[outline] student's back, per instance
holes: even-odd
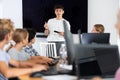
[[[27,44],[28,44],[28,34],[27,30],[23,29],[16,29],[13,34],[12,38],[15,42],[16,43],[11,49],[10,48],[8,52],[11,57],[12,58],[16,60],[25,61],[25,60],[29,60],[30,59],[30,55],[29,55],[22,50],[23,47]]]
[[[30,55],[29,55],[22,50],[21,52],[20,52],[13,47],[14,48],[11,48],[8,52],[8,53],[12,59],[18,60],[21,61],[25,61],[30,59]]]

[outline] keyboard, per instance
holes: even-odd
[[[44,70],[39,73],[43,74],[44,76],[51,75],[57,75],[58,74],[57,67],[55,66],[50,66],[50,68],[46,71]]]
[[[36,77],[47,76],[54,75],[63,74],[67,74],[71,71],[70,70],[66,70],[66,69],[59,71],[57,70],[57,66],[56,65],[59,61],[59,59],[54,59],[52,63],[53,64],[49,64],[50,68],[49,69],[45,71],[46,70],[35,72],[30,74],[30,77]]]
[[[67,69],[59,71],[58,71],[56,66],[50,66],[50,67],[46,72],[45,70],[32,73],[30,76],[31,77],[36,77],[49,76],[61,74],[70,74],[71,72],[71,70],[65,70]]]
[[[50,66],[50,67],[46,72],[45,70],[36,72],[30,74],[30,77],[38,77],[47,76],[50,75],[48,76],[53,75],[57,75],[58,74],[57,67],[55,66]]]

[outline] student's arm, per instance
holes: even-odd
[[[54,60],[52,59],[47,57],[41,56],[31,56],[32,61],[33,60],[38,60],[46,63],[50,63]]]
[[[36,64],[41,64],[48,65],[49,62],[45,60],[39,58],[35,59],[36,58],[33,59],[32,57],[29,61]]]
[[[15,77],[26,74],[38,71],[42,70],[46,70],[46,66],[40,65],[42,66],[35,66],[32,68],[20,68],[22,69],[16,68],[10,68],[6,65],[4,61],[0,61],[0,72],[4,77],[9,78]]]
[[[32,67],[36,64],[35,63],[28,61],[17,61],[12,59],[11,58],[9,62],[12,66],[16,67],[25,68]]]
[[[31,56],[31,59],[42,59],[42,56]]]

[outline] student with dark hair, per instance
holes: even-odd
[[[70,25],[68,21],[63,18],[64,11],[64,7],[60,5],[56,5],[54,8],[55,13],[56,17],[51,19],[49,19],[47,23],[46,22],[44,26],[45,30],[45,34],[48,36],[47,39],[48,42],[55,42],[56,44],[57,49],[59,49],[62,43],[64,43],[65,39],[64,41],[64,30],[63,21],[65,20],[68,25],[68,29],[70,30]]]
[[[6,44],[11,40],[12,36],[11,37],[13,30],[14,32],[14,29],[12,21],[9,19],[0,19],[0,80],[8,80],[8,78],[11,78],[26,74],[42,70],[46,70],[46,66],[42,65],[38,65],[30,64],[29,65],[23,62],[19,61],[17,61],[11,58],[8,54],[8,53],[3,50],[3,49],[5,45]],[[13,68],[9,67],[9,63],[10,64],[14,66],[18,68]],[[27,68],[24,68],[25,67]]]
[[[35,42],[35,39],[36,31],[31,28],[27,28],[26,30],[27,30],[29,34],[28,41],[28,45],[27,45],[22,49],[31,56],[38,56],[40,54],[33,48],[32,44],[36,43]]]
[[[32,44],[36,43],[35,42],[35,38],[36,32],[34,29],[30,28],[27,28],[29,29],[25,29],[28,31],[29,35],[28,40],[28,44],[24,47],[23,48],[24,51],[31,56],[34,57],[37,59],[39,58],[40,59],[43,61],[50,62],[52,60],[50,58],[42,56],[40,56],[38,52],[33,48]],[[37,57],[38,58],[36,58],[36,57]]]

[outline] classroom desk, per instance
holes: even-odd
[[[29,77],[28,73],[27,75],[25,75],[19,76],[19,79],[22,80],[43,80],[45,79],[39,78],[33,78]]]
[[[61,76],[52,76],[50,77],[50,80],[56,80],[57,79],[57,80],[66,80],[69,79],[69,80],[77,80],[77,78],[76,77],[70,77],[69,75],[68,78],[67,77],[66,75],[61,75]],[[44,79],[44,78],[31,78],[31,77],[29,77],[29,75],[23,75],[19,77],[20,80],[49,80],[49,79]],[[102,80],[114,80],[114,78],[107,78],[107,79],[102,79]],[[64,79],[60,79],[60,77],[64,77]],[[84,79],[81,79],[81,80],[84,80]],[[66,79],[65,76],[66,76]],[[53,79],[52,79],[53,78]],[[89,80],[90,80],[90,79]]]
[[[43,78],[32,78],[28,76],[30,75],[23,75],[18,77],[20,78],[18,79],[23,80],[57,80],[55,79],[60,80],[77,80],[77,77],[76,76],[64,75],[59,75],[47,76],[43,76]]]
[[[55,79],[60,80],[77,80],[77,76],[65,75],[59,75],[47,76],[48,77],[44,76],[42,77],[44,78],[33,78],[29,77],[29,74],[25,75],[19,76],[19,79],[22,80],[57,80]],[[65,70],[66,69],[70,69],[71,71],[72,67],[73,66],[66,66],[64,65]],[[102,79],[105,80],[115,80],[112,78],[113,79],[110,78],[106,79]],[[84,80],[83,78],[82,80]],[[90,79],[89,78],[89,80],[90,80]]]

